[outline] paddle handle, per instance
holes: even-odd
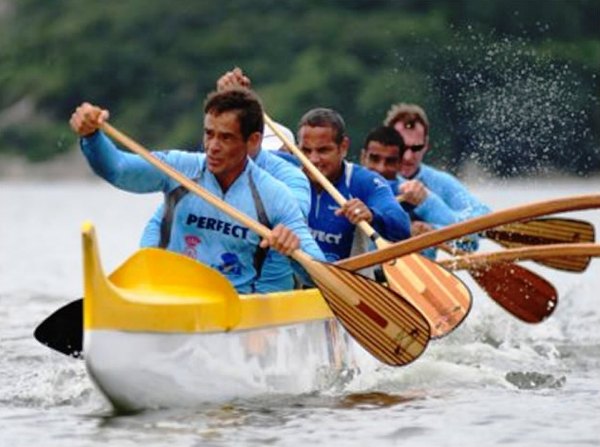
[[[521,220],[533,218],[553,213],[582,210],[600,207],[600,194],[573,196],[527,204],[477,217],[466,221],[450,225],[435,231],[424,233],[401,242],[395,243],[384,249],[363,254],[337,262],[336,265],[352,270],[357,270],[386,262],[409,253],[422,250],[463,236]]]
[[[206,190],[190,179],[169,165],[153,155],[150,151],[111,125],[105,122],[101,125],[101,129],[108,135],[120,143],[131,151],[137,154],[154,166],[209,203],[239,222],[243,224],[263,238],[267,238],[270,234],[270,230],[265,226],[256,221]],[[305,262],[312,258],[297,248],[291,256],[299,262]]]
[[[294,143],[284,135],[271,118],[265,113],[263,116],[265,122],[273,132],[283,143],[300,161],[304,167],[309,173],[311,177],[315,179],[332,197],[341,207],[343,205],[348,201],[337,189],[314,165]],[[368,237],[372,237],[376,232],[374,228],[369,225],[366,221],[360,221],[357,225]]]

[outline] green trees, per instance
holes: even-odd
[[[0,12],[0,152],[19,153],[35,161],[72,148],[75,141],[66,124],[75,105],[87,99],[110,109],[114,121],[151,147],[196,147],[201,137],[201,101],[221,73],[238,64],[250,75],[271,116],[293,127],[306,109],[322,105],[338,109],[347,120],[355,156],[368,130],[380,123],[392,102],[418,102],[426,108],[432,121],[433,161],[454,170],[469,159],[497,175],[519,175],[535,170],[555,169],[580,174],[600,170],[600,107],[598,103],[600,60],[600,34],[596,30],[600,7],[593,0],[551,1],[433,0],[357,0],[325,3],[314,0],[233,0],[225,2],[114,0],[99,2],[23,0],[6,2]]]

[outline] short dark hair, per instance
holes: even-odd
[[[298,131],[302,126],[317,127],[331,127],[335,132],[335,142],[340,145],[346,135],[346,126],[344,120],[338,112],[328,108],[316,108],[310,110],[303,115],[298,124]]]
[[[397,130],[392,127],[386,126],[380,126],[371,130],[365,139],[363,148],[366,151],[368,147],[368,144],[372,141],[378,142],[385,146],[398,146],[400,155],[402,154],[405,148],[405,143],[402,136]]]
[[[264,124],[262,104],[259,97],[252,91],[248,89],[239,87],[241,88],[233,88],[222,91],[215,91],[210,93],[206,98],[204,104],[204,113],[219,115],[225,112],[235,112],[239,121],[241,133],[245,141],[256,131],[262,134]]]

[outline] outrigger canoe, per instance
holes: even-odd
[[[180,406],[194,406],[270,393],[304,393],[328,387],[343,373],[361,367],[360,363],[375,361],[343,331],[317,289],[267,294],[238,295],[227,279],[218,272],[182,255],[158,249],[143,249],[136,252],[109,276],[103,272],[94,229],[91,223],[85,223],[82,229],[84,265],[84,356],[88,372],[96,386],[117,409],[128,410]]]

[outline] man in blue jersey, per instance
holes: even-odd
[[[405,145],[401,135],[394,128],[387,126],[379,126],[369,132],[363,144],[360,159],[363,166],[370,170],[376,172],[386,179],[393,188],[393,191],[397,191],[399,186],[398,171],[400,166],[402,155],[405,149]]]
[[[410,224],[408,216],[397,203],[387,182],[379,175],[345,160],[350,144],[342,117],[334,110],[323,108],[309,110],[301,119],[298,126],[299,147],[316,168],[326,177],[347,200],[341,208],[316,180],[311,179],[311,208],[309,216],[309,228],[328,260],[333,261],[346,258],[355,253],[365,250],[367,246],[357,247],[358,235],[355,225],[361,221],[366,221],[384,238],[390,241],[397,241],[407,238],[410,234]]]
[[[386,126],[392,127],[400,133],[405,145],[398,168],[398,182],[393,193],[402,195],[403,205],[419,224],[412,227],[417,233],[446,226],[490,212],[490,209],[471,194],[456,177],[425,164],[422,161],[429,148],[429,121],[422,107],[412,104],[399,103],[391,107],[384,122]],[[463,241],[459,246],[464,249],[471,250],[477,249],[477,238],[473,237]]]
[[[155,152],[155,155],[218,197],[253,218],[266,221],[273,229],[269,238],[263,239],[194,194],[186,194],[173,210],[172,223],[167,249],[188,255],[221,271],[241,293],[259,292],[290,289],[287,278],[267,283],[260,282],[262,249],[273,248],[287,255],[299,247],[315,259],[325,259],[311,236],[299,206],[286,187],[257,166],[248,157],[248,153],[260,145],[263,126],[263,111],[259,98],[249,90],[239,88],[210,94],[205,101],[204,138],[205,154],[180,151]],[[93,170],[100,176],[121,189],[139,193],[161,191],[167,195],[180,185],[136,155],[125,153],[117,149],[113,142],[98,129],[102,122],[108,118],[108,112],[84,102],[71,116],[71,127],[81,137],[81,148]],[[293,264],[297,273],[305,275],[300,266]]]
[[[286,161],[266,148],[266,144],[275,147],[277,141],[281,147],[281,141],[274,135],[267,142],[264,135],[269,126],[265,126],[263,130],[263,136],[260,146],[249,147],[248,154],[257,166],[263,169],[275,178],[285,184],[298,204],[304,217],[308,217],[310,206],[310,188],[308,179],[298,167]],[[187,192],[185,188],[179,187],[167,194],[163,203],[156,211],[147,223],[142,236],[140,246],[145,247],[158,247],[165,248],[168,244],[172,228],[173,209]],[[283,289],[290,289],[294,287],[292,264],[289,258],[274,250],[267,250],[262,264],[261,273],[257,281],[256,289],[266,293]],[[250,88],[250,83],[239,68],[227,72],[218,79],[217,86],[218,91],[241,87]]]

